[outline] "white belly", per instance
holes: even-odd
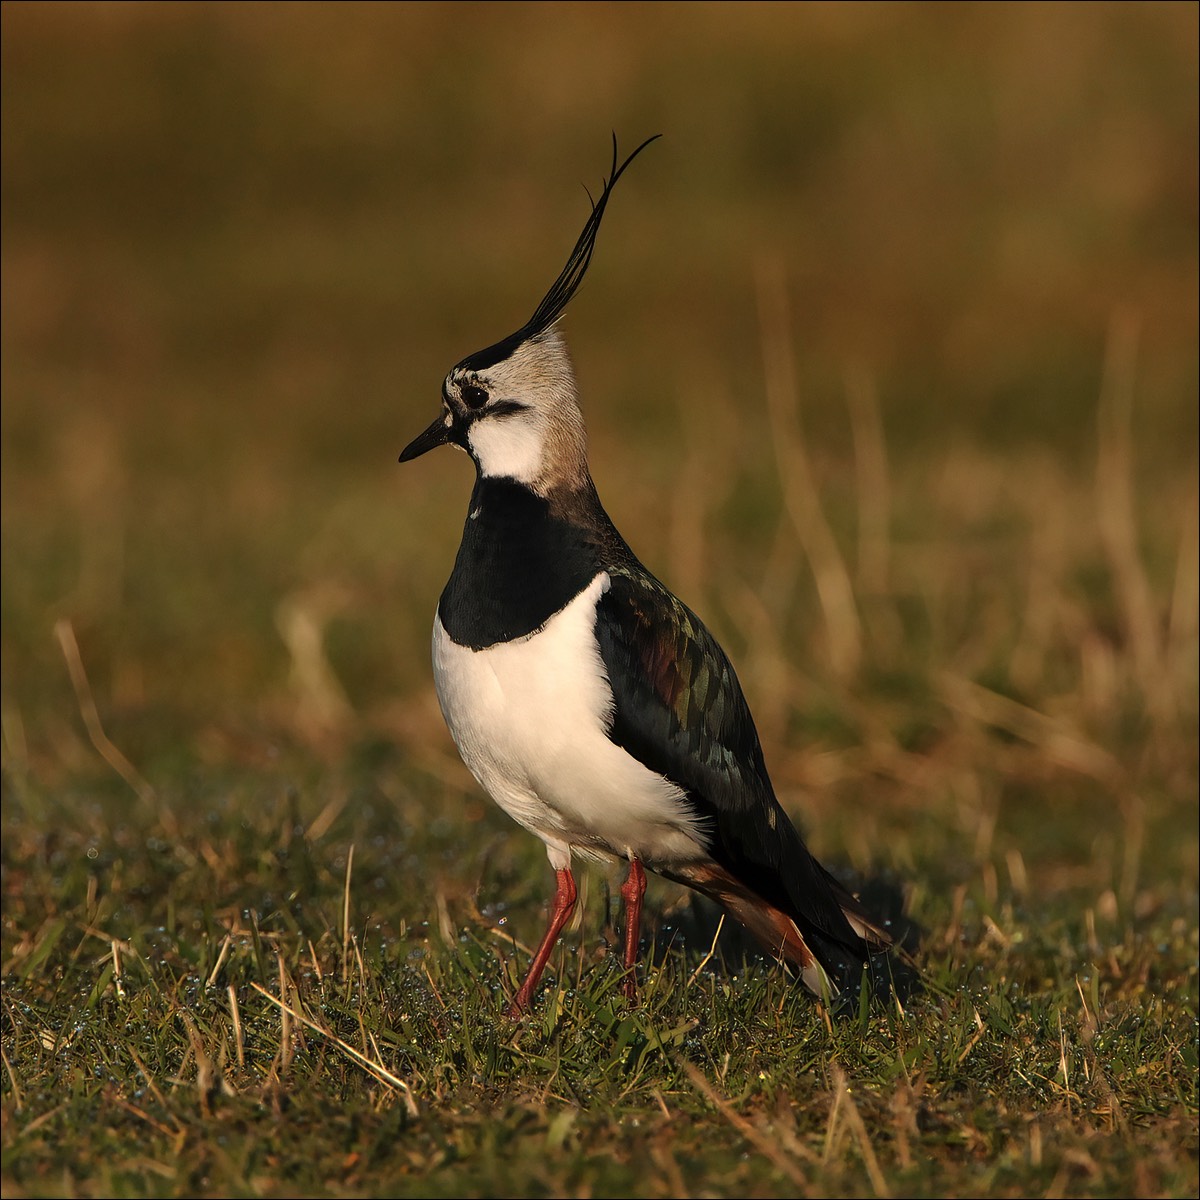
[[[645,767],[607,737],[614,702],[594,634],[596,604],[609,585],[609,576],[601,572],[590,586],[530,637],[476,651],[453,643],[437,617],[433,635],[433,662],[436,687],[443,714],[462,757],[479,783],[505,811],[546,843],[551,863],[556,869],[569,865],[571,850],[641,859],[652,865],[706,859],[701,831],[676,785]]]

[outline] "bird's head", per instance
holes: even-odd
[[[644,142],[618,166],[616,141],[614,136],[612,170],[561,273],[529,319],[520,329],[493,345],[462,360],[447,374],[442,387],[442,414],[404,449],[399,461],[406,462],[442,444],[455,444],[469,453],[481,475],[515,479],[543,495],[558,487],[581,488],[587,480],[586,435],[572,368],[565,344],[555,325],[581,283],[588,268],[609,196],[622,173],[653,137]]]

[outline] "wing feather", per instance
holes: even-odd
[[[814,859],[774,794],[754,722],[732,664],[700,619],[651,576],[639,570],[616,569],[597,609],[597,637],[615,701],[610,738],[650,769],[670,779],[684,791],[709,835],[711,858],[743,886],[795,920],[807,942],[833,975],[844,977],[860,968],[869,948],[848,917],[863,925],[881,945],[887,936],[874,928],[855,900]]]

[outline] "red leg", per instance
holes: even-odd
[[[646,887],[646,876],[640,861],[635,858],[630,861],[629,874],[621,889],[621,894],[624,900],[626,917],[624,961],[627,973],[624,983],[624,992],[630,1003],[637,1000],[637,986],[636,965],[638,952],[642,903]]]
[[[509,1017],[514,1018],[530,1007],[532,995],[560,934],[573,912],[577,898],[577,889],[571,870],[565,868],[556,871],[557,887],[549,925],[532,961],[529,970],[508,1011]]]

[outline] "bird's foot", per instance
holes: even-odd
[[[622,984],[622,990],[626,1000],[631,1007],[637,1006],[639,1002],[639,990],[635,968],[630,968],[627,972]]]

